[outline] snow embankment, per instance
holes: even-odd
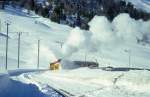
[[[3,76],[1,73],[0,78],[0,97],[46,97],[46,95],[40,91],[39,91],[38,87],[33,84],[24,84],[21,82],[10,79],[8,74],[4,74]]]
[[[0,74],[0,97],[64,97],[64,95],[62,95],[62,94],[51,87],[47,85],[42,84],[42,88],[39,87],[38,82],[37,84],[33,83],[29,82],[31,83],[24,83],[20,81],[14,80],[10,77],[17,76],[23,73],[23,74],[29,72],[27,73],[31,72],[35,72],[37,73],[45,71],[43,70],[11,70],[13,71],[9,71],[4,73],[4,72]],[[27,80],[23,80],[27,82],[29,81]]]
[[[30,83],[35,84],[39,87],[50,86],[67,95],[70,97],[74,96],[79,97],[79,96],[94,97],[99,97],[100,94],[101,96],[102,97],[148,97],[150,96],[149,89],[150,91],[150,78],[149,71],[143,70],[136,71],[122,72],[124,71],[117,72],[103,71],[99,69],[91,69],[85,68],[81,68],[79,69],[69,71],[67,70],[58,71],[51,72],[53,71],[48,71],[41,73],[28,73],[21,75],[17,77],[13,77],[14,80],[16,80],[20,81],[24,83]],[[42,89],[43,88],[39,89],[42,90]]]

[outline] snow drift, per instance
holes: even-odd
[[[40,91],[39,91],[38,87],[32,84],[24,84],[18,81],[13,80],[9,78],[9,75],[5,74],[7,75],[0,75],[0,79],[1,77],[0,81],[1,85],[0,86],[0,96],[3,97],[25,97],[29,96],[36,97],[46,97],[46,95]]]
[[[56,72],[49,71],[37,73],[38,72],[33,73],[29,73],[23,74],[19,76],[14,77],[14,79],[18,80],[25,83],[31,83],[36,84],[36,85],[40,83],[43,87],[46,84],[51,86],[60,91],[62,91],[70,97],[79,97],[85,95],[83,96],[92,97],[99,97],[100,95],[103,97],[149,97],[150,95],[150,91],[149,93],[150,87],[150,77],[149,73],[150,71],[144,70],[138,70],[132,71],[132,70],[127,72],[121,71],[116,71],[112,72],[108,71],[104,71],[100,69],[78,68],[80,69],[70,70],[63,70]],[[41,78],[42,76],[42,80]]]

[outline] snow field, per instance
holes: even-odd
[[[28,80],[32,81],[30,82],[29,83],[34,83],[36,84],[37,82],[42,84],[46,84],[51,86],[60,91],[70,96],[74,96],[77,97],[85,95],[85,96],[90,97],[99,97],[100,94],[103,97],[150,97],[147,95],[150,95],[149,92],[150,82],[149,71],[138,71],[120,72],[116,72],[104,71],[97,69],[79,68],[81,69],[71,70],[72,71],[68,70],[57,71],[51,72],[53,71],[48,71],[41,73],[29,73],[21,75],[17,77],[12,78],[28,84]],[[42,80],[41,78],[42,76]]]

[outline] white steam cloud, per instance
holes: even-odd
[[[42,66],[46,66],[47,67],[50,62],[53,62],[57,60],[56,56],[55,55],[50,48],[45,45],[41,45],[40,48],[40,65]],[[32,49],[30,49],[26,52],[24,53],[26,54],[31,53],[28,55],[26,55],[26,60],[28,60],[26,64],[29,65],[33,64],[37,64],[37,54],[38,56],[37,48],[37,44],[32,45],[30,48]]]
[[[78,28],[76,28],[72,30],[68,39],[64,45],[62,49],[63,55],[68,56],[72,55],[74,52],[78,51],[79,47],[81,47],[82,44],[84,44],[85,38],[84,33],[83,35],[83,31]]]
[[[107,48],[111,48],[113,49],[114,47],[123,45],[125,43],[133,43],[137,44],[137,39],[142,39],[144,35],[150,35],[150,21],[147,21],[145,22],[141,20],[135,20],[131,18],[130,17],[128,14],[123,13],[123,14],[118,15],[111,23],[106,17],[102,16],[95,16],[91,22],[89,22],[90,28],[90,30],[89,31],[85,31],[78,28],[73,29],[69,37],[65,43],[63,47],[62,52],[65,57],[68,57],[82,48],[83,48],[89,51],[99,51],[100,49]]]
[[[112,41],[115,35],[113,34],[116,34],[112,31],[112,27],[111,24],[107,19],[107,18],[103,16],[99,17],[100,16],[95,16],[93,20],[89,23],[90,27],[90,30],[92,34],[92,37],[93,41],[98,41],[99,42],[106,43]]]

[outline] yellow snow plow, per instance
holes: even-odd
[[[61,59],[58,59],[58,60],[52,63],[50,63],[50,70],[59,70],[61,65],[60,63]]]

